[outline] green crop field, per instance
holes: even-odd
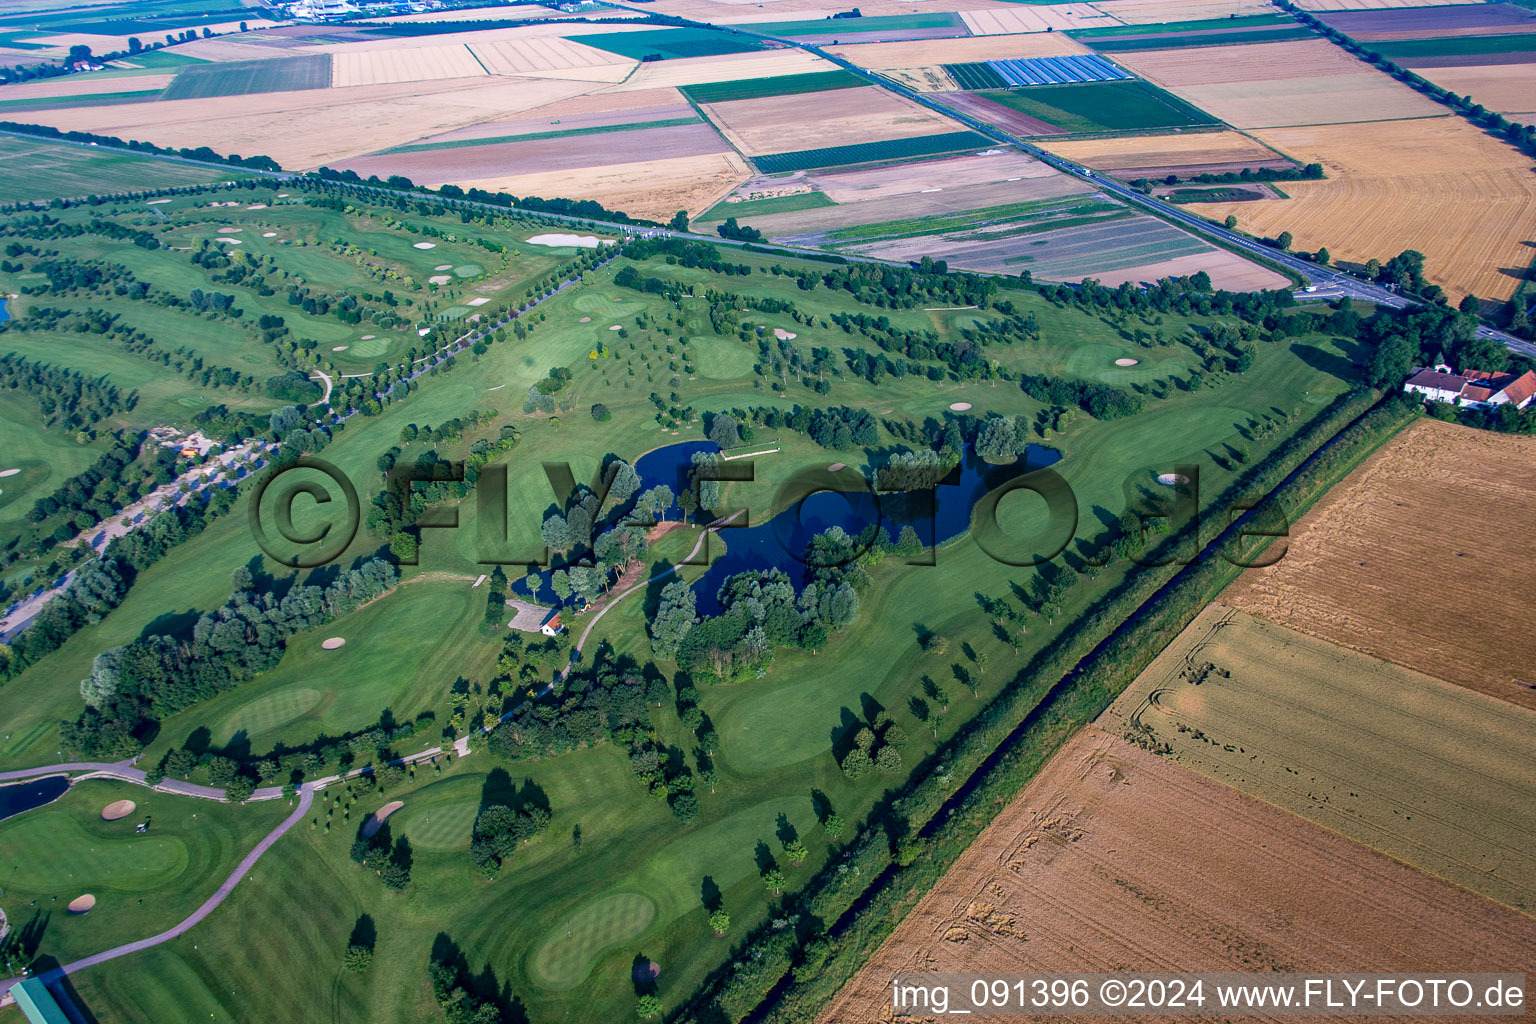
[[[95,147],[49,142],[7,134],[0,149],[0,194],[9,200],[32,201],[133,189],[151,189],[240,179],[247,176],[237,168],[225,169],[159,159]]]
[[[1459,36],[1436,39],[1423,39],[1371,42],[1361,44],[1385,57],[1396,59],[1405,58],[1536,52],[1536,39],[1527,33],[1486,36]]]
[[[235,807],[195,798],[165,794],[110,779],[78,782],[58,801],[0,822],[0,845],[7,857],[4,905],[11,928],[22,928],[31,920],[41,921],[47,952],[65,962],[121,943],[155,934],[181,920],[207,898],[258,840],[280,821],[289,808],[281,802]],[[103,807],[119,800],[131,800],[137,805],[132,815],[112,822],[100,819]],[[65,913],[66,904],[84,893],[96,896],[96,906],[84,916]],[[134,825],[148,820],[150,829],[137,835]]]
[[[869,84],[865,79],[848,71],[839,70],[772,77],[697,84],[682,87],[682,91],[695,103],[710,103],[785,95],[792,95],[838,89],[863,87]]]
[[[963,131],[869,143],[829,147],[752,157],[751,161],[761,173],[770,173],[906,159],[982,148],[990,144],[990,140],[974,132]]]
[[[1191,32],[1206,32],[1218,29],[1248,29],[1297,24],[1288,14],[1269,14],[1265,15],[1248,15],[1217,20],[1198,20],[1150,24],[1130,24],[1071,30],[1066,33],[1073,38],[1083,40],[1094,40],[1124,35],[1175,34]]]
[[[808,192],[792,195],[731,203],[722,201],[695,219],[697,223],[711,223],[721,221],[733,216],[740,218],[828,207],[838,205],[822,192]]]
[[[586,34],[572,34],[565,38],[626,57],[640,60],[659,55],[662,59],[695,57],[750,52],[760,49],[759,45],[740,36],[720,31],[691,28],[664,28],[653,31]]]
[[[1135,80],[1034,87],[987,93],[986,98],[1074,133],[1180,127],[1218,123],[1211,116],[1149,83]]]
[[[1100,53],[1114,53],[1146,50],[1294,41],[1315,38],[1311,30],[1294,23],[1234,32],[1214,31],[1189,31],[1161,34],[1148,38],[1123,38],[1116,36],[1090,38],[1082,40]]]
[[[637,779],[626,750],[608,738],[536,760],[502,761],[479,733],[468,734],[469,755],[418,766],[387,793],[330,787],[213,916],[176,940],[70,977],[83,1002],[103,1024],[192,1020],[411,1024],[440,1017],[425,970],[432,951],[458,953],[468,974],[534,1021],[631,1019],[637,962],[658,964],[657,991],[670,1014],[818,871],[833,861],[889,791],[989,706],[1040,649],[1141,569],[1117,563],[1079,581],[1053,617],[1032,615],[1016,646],[999,638],[976,599],[1034,583],[1035,571],[1000,565],[965,533],[935,552],[936,567],[872,560],[857,620],[815,652],[784,647],[763,677],[698,688],[698,706],[719,736],[710,782],[697,784],[698,818],[682,822]],[[432,711],[435,725],[393,744],[400,753],[451,742],[455,692],[520,701],[552,680],[555,661],[497,694],[501,633],[482,634],[489,558],[540,548],[540,520],[555,500],[544,464],[567,462],[576,481],[590,481],[608,454],[632,461],[661,446],[702,439],[706,414],[732,409],[854,406],[890,424],[941,425],[960,401],[975,415],[1023,416],[1076,494],[1082,538],[1094,537],[1161,464],[1199,458],[1203,508],[1246,472],[1236,446],[1250,463],[1281,444],[1335,397],[1355,387],[1356,346],[1321,335],[1257,344],[1247,373],[1205,366],[1199,389],[1183,387],[1208,348],[1190,333],[1230,319],[1220,314],[1081,311],[1006,279],[980,309],[887,298],[875,270],[856,293],[821,281],[838,267],[722,246],[733,274],[638,250],[594,270],[517,321],[526,328],[415,381],[408,395],[346,421],[321,456],[355,484],[365,511],[382,491],[381,455],[456,461],[514,427],[517,446],[494,460],[507,467],[506,545],[481,549],[482,506],[473,496],[457,504],[458,529],[425,529],[419,560],[398,589],[330,623],[294,635],[277,665],[162,720],[142,763],[179,744],[245,755],[372,726],[386,709],[400,722]],[[154,250],[89,236],[108,263],[130,262],[136,278],[182,297],[194,287],[235,292],[239,320],[192,319],[230,337],[225,357],[271,354],[246,323],[260,314],[283,315],[320,365],[364,373],[342,362],[367,333],[404,358],[418,320],[465,304],[478,287],[498,302],[520,299],[564,259],[524,243],[536,225],[511,215],[476,224],[349,196],[322,208],[264,186],[56,212],[70,223],[100,217],[170,243]],[[80,684],[101,652],[149,633],[195,636],[197,616],[229,598],[234,570],[249,566],[279,582],[323,582],[388,543],[364,526],[333,566],[303,571],[259,557],[244,504],[139,573],[121,604],[5,685],[0,770],[48,763],[60,748],[60,722],[81,714]],[[886,350],[831,317],[857,313],[950,345],[1005,320],[999,302],[1036,325],[985,345],[985,369],[954,373],[926,354],[912,359],[920,371],[870,380],[852,366]],[[880,426],[875,445],[832,449],[785,428],[748,482],[730,484],[725,498],[765,522],[782,485],[801,470],[841,462],[867,472],[884,451],[922,444]],[[86,843],[85,852],[33,870],[96,872],[93,891],[170,907],[201,892],[172,842],[114,861]],[[580,664],[629,656],[677,688],[690,683],[674,662],[651,655],[645,625],[655,599],[643,589],[607,611],[585,643]],[[475,870],[467,847],[480,808],[508,797],[550,811],[549,829],[513,851],[494,881]],[[1139,390],[1144,409],[1118,419],[1061,419],[1015,383],[1020,372]],[[205,829],[180,831],[163,795],[136,788],[127,798],[154,801],[151,838],[179,840],[197,865],[196,835],[211,842],[232,824],[263,835],[283,805],[188,805]],[[850,778],[834,759],[851,721],[883,708],[905,733],[899,770]],[[411,883],[398,895],[348,855],[361,822],[387,800],[404,804],[385,827],[411,853]],[[407,327],[349,323],[287,302],[296,278],[334,295],[394,294]],[[160,919],[92,934],[93,914],[50,924],[44,954],[74,956],[158,931]],[[0,826],[4,848],[96,836],[94,796],[68,825],[30,826],[72,804],[27,813]],[[639,731],[692,766],[701,743],[670,697],[647,709]],[[275,294],[191,262],[225,226]],[[793,333],[792,350],[831,352],[823,372],[773,372],[774,327]],[[378,935],[372,969],[357,976],[341,968],[346,945],[365,914]],[[554,414],[522,411],[528,391],[554,367],[571,370]],[[404,442],[401,428],[439,424],[475,410],[489,415],[454,439]],[[698,536],[690,527],[659,540],[647,554],[650,572],[673,566]],[[186,311],[124,299],[121,313],[170,334]],[[625,266],[675,285],[672,295],[620,286],[614,278]],[[1038,527],[1024,502],[1001,513],[1008,531]],[[925,629],[947,637],[948,654],[925,652],[913,639]],[[772,862],[787,876],[784,894],[768,893],[759,874]],[[85,306],[95,299],[84,291],[27,299]],[[135,359],[87,336],[90,358]],[[835,838],[819,822],[830,806],[850,827]],[[716,903],[732,918],[724,937],[707,923]],[[49,238],[48,246],[74,257],[80,238]],[[189,397],[186,377],[169,374],[164,386]],[[452,279],[435,293],[423,284],[438,272]],[[577,636],[594,620],[589,613],[570,617]],[[720,295],[742,296],[721,321]],[[218,840],[236,856],[246,835]],[[483,282],[453,276],[476,263]],[[729,529],[711,547],[730,550]]]
[[[752,23],[749,27],[752,32],[784,37],[832,35],[858,35],[868,33],[948,28],[957,30],[957,34],[966,34],[965,24],[958,15],[950,12],[847,18],[828,18],[759,23]]]
[[[1008,89],[1011,84],[986,62],[968,63],[942,65],[943,69],[965,90],[974,90]]]
[[[179,71],[163,95],[164,99],[188,99],[329,88],[331,81],[331,60],[328,54],[190,66]]]
[[[695,116],[611,125],[605,125],[513,135],[453,140],[442,142],[406,145],[383,150],[378,155],[396,154],[534,141],[547,139],[633,131],[655,128],[674,127],[698,123],[701,119]]]

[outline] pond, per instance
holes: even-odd
[[[0,298],[0,322],[3,322],[10,318],[6,305],[6,301],[4,298]]]
[[[69,788],[68,777],[60,775],[12,785],[0,786],[0,821],[4,819],[52,802],[62,796]]]
[[[819,490],[795,502],[779,514],[765,521],[768,509],[751,509],[740,519],[754,525],[724,528],[719,535],[724,544],[710,548],[710,568],[695,584],[700,614],[716,614],[719,610],[716,593],[725,578],[743,571],[782,568],[798,586],[805,576],[804,554],[812,537],[836,525],[855,537],[872,524],[881,526],[895,539],[910,524],[924,545],[943,544],[968,530],[973,509],[987,493],[1017,477],[1058,462],[1061,453],[1049,447],[1030,445],[1023,459],[1007,465],[990,465],[968,449],[962,463],[946,483],[931,491],[874,493],[866,491]],[[686,442],[659,448],[639,458],[635,467],[645,489],[662,483],[678,491],[680,476],[691,465],[694,452],[718,452],[717,446],[707,442]],[[837,464],[838,454],[830,451],[825,462],[806,466],[812,480],[820,476],[825,487],[831,475],[815,473]],[[856,467],[839,474],[846,478],[859,471]]]

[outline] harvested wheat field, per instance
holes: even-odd
[[[960,87],[949,75],[941,65],[931,65],[918,67],[882,69],[879,75],[915,92],[925,93],[958,91]]]
[[[1088,191],[1087,186],[1016,150],[1007,149],[876,167],[817,172],[808,175],[820,190],[836,203],[853,203],[916,193],[936,194],[940,189],[953,189],[965,186],[1007,182],[1014,182],[1019,201],[1063,194],[1057,190],[1036,191],[1032,184],[1022,184],[1023,179],[1057,179],[1053,184],[1067,185],[1067,191]]]
[[[1384,74],[1369,71],[1344,75],[1239,82],[1178,88],[1178,95],[1239,129],[1356,123],[1364,116],[1373,121],[1420,119],[1444,115],[1444,107]]]
[[[1224,173],[1250,167],[1291,167],[1293,162],[1238,131],[1222,131],[1209,133],[1183,133],[1080,140],[1044,138],[1038,143],[1050,151],[1098,170],[1111,171],[1121,177],[1160,177],[1171,172],[1186,176],[1204,173]]]
[[[729,152],[703,156],[665,158],[574,170],[529,174],[518,174],[456,182],[466,188],[474,187],[492,191],[504,191],[517,195],[553,195],[598,201],[608,208],[639,217],[665,221],[681,208],[694,216],[713,205],[752,174],[737,153]]]
[[[306,169],[409,142],[421,137],[542,105],[589,90],[591,86],[575,82],[487,76],[481,78],[246,95],[236,105],[223,97],[31,111],[28,119],[68,130],[82,130],[176,147],[208,146],[219,152],[269,155],[287,169]],[[305,131],[294,131],[295,123],[303,123]]]
[[[1200,772],[1412,865],[1527,913],[1536,912],[1536,819],[1526,812],[1536,805],[1536,777],[1528,770],[1536,753],[1536,713],[1215,603],[1195,619],[1100,719],[1101,724]],[[1411,603],[1398,591],[1397,605]]]
[[[1065,3],[1046,5],[1019,5],[960,11],[960,18],[973,36],[1053,32],[1109,26],[1119,24],[1117,19],[1086,3]]]
[[[962,131],[963,126],[919,105],[875,87],[854,88],[701,104],[700,108],[744,155],[756,156],[793,150],[804,150]]]
[[[1498,65],[1424,68],[1416,72],[1435,84],[1463,96],[1470,95],[1473,101],[1490,110],[1527,122],[1536,110],[1536,63]]]
[[[1230,83],[1270,82],[1284,79],[1374,73],[1370,67],[1329,42],[1318,40],[1195,47],[1115,53],[1115,60],[1139,75],[1169,88]]]
[[[162,90],[171,84],[174,74],[150,74],[127,77],[95,77],[80,75],[63,76],[35,81],[6,84],[0,91],[0,98],[7,102],[15,100],[78,97],[127,91]]]
[[[1411,8],[1425,6],[1424,0],[1294,0],[1297,7],[1309,11],[1330,11]],[[1443,6],[1478,3],[1485,0],[1434,0],[1434,6]]]
[[[1326,245],[1334,259],[1362,263],[1413,248],[1427,255],[1427,276],[1457,299],[1468,293],[1501,301],[1511,296],[1531,261],[1531,225],[1536,223],[1536,178],[1529,159],[1454,116],[1421,120],[1264,130],[1253,133],[1263,142],[1301,162],[1323,162],[1329,180],[1285,183],[1290,199],[1238,204],[1203,204],[1203,213],[1219,221],[1228,213],[1237,215],[1244,232],[1273,236],[1292,231],[1296,248],[1311,250]]]
[[[1038,33],[1020,36],[960,38],[907,42],[872,43],[826,47],[827,51],[865,68],[877,70],[947,63],[962,63],[994,60],[1090,54],[1091,50],[1067,36],[1057,33]]]
[[[1529,919],[1142,750],[1093,725],[1074,737],[997,817],[817,1018],[823,1024],[858,1024],[891,1020],[890,980],[898,972],[1322,971],[1525,970],[1536,968],[1536,932]]]
[[[588,45],[557,37],[544,37],[471,43],[468,48],[491,74],[520,75],[529,72],[614,65],[637,66],[639,62],[626,59]]]
[[[465,45],[445,45],[404,48],[386,51],[371,50],[338,52],[332,55],[332,86],[338,88],[485,76],[488,72]]]
[[[1536,671],[1522,654],[1536,649],[1536,619],[1531,613],[1529,566],[1536,560],[1536,535],[1527,527],[1536,520],[1536,437],[1486,432],[1429,419],[1419,421],[1372,456],[1295,525],[1286,556],[1272,568],[1248,570],[1223,598],[1226,603],[1310,634],[1536,710]]]
[[[1274,13],[1269,0],[1097,0],[1093,6],[1127,24],[1137,25],[1227,18],[1232,15],[1245,16]]]
[[[835,70],[837,65],[799,49],[779,49],[748,53],[677,59],[644,63],[621,84],[614,87],[614,92],[682,86],[754,78],[763,78]]]

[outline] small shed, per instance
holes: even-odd
[[[51,991],[47,987],[42,980],[36,977],[29,977],[12,986],[11,994],[22,1013],[30,1024],[71,1024],[70,1020]]]
[[[554,637],[564,628],[560,614],[557,610],[547,619],[540,625],[540,632],[547,637]]]

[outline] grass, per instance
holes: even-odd
[[[752,157],[751,161],[762,174],[912,158],[982,148],[991,141],[972,131],[962,131],[877,142],[821,148]]]
[[[5,143],[0,149],[0,194],[13,201],[32,201],[74,197],[132,189],[150,189],[233,180],[245,177],[239,170],[215,168],[157,159],[96,147],[47,142],[14,135],[4,135]]]
[[[1180,127],[1215,123],[1215,119],[1187,103],[1142,80],[1133,80],[1035,87],[986,94],[988,99],[1071,132],[1083,132]]]
[[[310,90],[329,88],[331,80],[331,60],[328,54],[189,66],[178,72],[162,97],[168,100],[219,97],[286,91]]]
[[[1216,20],[1199,20],[1150,24],[1129,24],[1074,30],[1065,33],[1073,38],[1083,40],[1093,40],[1128,35],[1167,35],[1235,28],[1249,29],[1274,26],[1295,25],[1294,19],[1284,13],[1263,15],[1252,15]]]
[[[665,28],[653,31],[574,34],[565,38],[625,57],[641,60],[658,56],[662,59],[681,58],[751,52],[760,49],[759,45],[730,33],[696,28]]]
[[[18,929],[35,917],[46,922],[42,943],[44,953],[65,962],[127,941],[147,937],[181,920],[213,892],[240,860],[288,811],[282,802],[235,807],[195,798],[153,792],[143,787],[110,780],[88,780],[76,784],[57,802],[0,822],[0,846],[6,850],[5,906],[11,926]],[[134,814],[110,823],[100,819],[101,808],[123,798],[136,803]],[[96,907],[85,915],[68,915],[63,908],[76,897],[89,892],[97,897]],[[149,832],[137,835],[135,825],[149,820]]]
[[[378,155],[396,154],[522,142],[587,135],[634,131],[653,128],[675,127],[701,122],[699,116],[686,117],[611,125],[605,125],[532,133],[482,138],[453,140],[437,143],[416,144],[396,147],[382,151]]]
[[[815,191],[806,193],[733,203],[722,201],[695,219],[695,223],[707,223],[721,221],[733,216],[740,218],[828,207],[838,205],[822,192]]]
[[[865,79],[848,71],[839,70],[763,78],[697,84],[681,87],[681,91],[693,102],[697,104],[800,94],[838,89],[863,87],[868,84]]]
[[[324,798],[212,918],[181,939],[72,980],[102,1021],[314,1019],[408,1024],[436,1015],[423,964],[440,933],[519,998],[530,1019],[624,1019],[634,1011],[631,964],[638,953],[661,964],[660,993],[669,1009],[730,954],[735,940],[779,912],[758,878],[760,855],[776,857],[794,889],[839,851],[816,823],[813,790],[855,824],[898,777],[845,778],[828,753],[835,729],[874,700],[909,733],[903,763],[915,766],[998,693],[1010,674],[1090,601],[1126,576],[1123,565],[1076,589],[1056,628],[1034,619],[1020,655],[994,640],[974,592],[1003,593],[1020,572],[1003,568],[964,537],[938,553],[936,568],[878,565],[858,624],[815,655],[783,650],[767,678],[704,690],[700,704],[722,736],[717,792],[700,791],[701,818],[684,826],[635,782],[623,751],[604,745],[539,762],[499,767],[486,751],[418,772],[399,789],[343,808]],[[379,488],[376,460],[407,423],[436,423],[479,407],[499,414],[481,437],[514,422],[523,436],[508,464],[512,545],[530,546],[551,493],[541,463],[568,460],[578,481],[590,479],[606,452],[632,459],[657,446],[701,437],[697,421],[663,432],[647,395],[675,391],[698,412],[748,405],[852,404],[883,417],[941,418],[952,401],[971,401],[977,414],[1034,415],[1041,406],[1009,385],[838,377],[825,397],[793,380],[782,397],[751,376],[757,345],[711,333],[702,297],[681,302],[612,286],[612,266],[539,307],[545,318],[524,342],[504,342],[434,378],[377,417],[356,417],[323,455],[356,482],[365,503]],[[297,642],[279,669],[166,723],[156,751],[198,728],[293,738],[392,708],[399,717],[428,706],[445,719],[447,691],[458,677],[484,685],[497,647],[474,631],[485,596],[465,582],[423,580]],[[1260,345],[1253,368],[1193,394],[1175,390],[1134,418],[1099,424],[1084,417],[1047,442],[1060,447],[1086,536],[1119,511],[1149,467],[1238,441],[1240,425],[1319,404],[1351,384],[1282,346]],[[55,752],[56,721],[79,713],[76,685],[98,651],[151,630],[188,626],[188,611],[216,607],[228,594],[230,572],[256,553],[242,516],[228,516],[141,575],[123,605],[5,687],[9,739],[0,742],[4,767],[41,763]],[[1133,383],[1185,375],[1196,356],[1176,339],[1190,323],[1178,316],[1108,322],[1005,287],[1006,296],[1040,322],[1040,340],[987,348],[1008,369]],[[881,308],[765,272],[769,267],[819,268],[772,254],[731,252],[754,273],[730,278],[656,259],[638,269],[688,285],[790,301],[814,322],[755,316],[796,331],[795,346],[874,351],[872,343],[820,320],[853,309],[950,340],[990,312]],[[551,829],[519,851],[493,883],[476,876],[464,847],[484,790],[510,787],[549,804]],[[412,843],[413,884],[397,897],[346,856],[359,821],[389,798],[405,802],[389,827]],[[786,431],[778,454],[755,460],[756,481],[731,485],[730,501],[765,510],[793,472],[838,460],[865,469],[869,453],[827,450]],[[216,214],[283,225],[284,236],[329,237],[340,229],[359,244],[416,237],[330,211],[281,208]],[[429,531],[418,573],[468,576],[480,570],[476,503],[464,502],[458,531]],[[554,421],[520,413],[521,394],[553,366],[573,367],[574,408]],[[591,638],[648,659],[644,596],[634,595],[605,616]],[[292,274],[356,275],[357,268],[325,247],[271,246],[269,252]],[[340,970],[348,935],[365,912],[380,933],[374,968],[358,978]],[[907,704],[926,673],[949,693],[948,713],[922,723]],[[660,740],[691,760],[696,741],[668,706],[651,714]],[[989,654],[978,698],[952,676],[966,643]],[[705,897],[716,892],[733,919],[731,935],[718,939],[706,923]],[[181,275],[185,258],[161,250],[141,256],[143,274]],[[912,641],[919,624],[950,637],[950,657],[927,655]],[[804,866],[786,865],[782,845],[792,829],[811,851]],[[1236,475],[1215,465],[1201,481],[1214,495]],[[362,533],[342,562],[373,553],[380,541]],[[692,542],[681,532],[655,554],[674,558]],[[1132,334],[1156,328],[1170,344],[1137,346]],[[336,653],[309,646],[331,634],[350,638]],[[1025,531],[1029,513],[1005,509],[1005,527]],[[1112,361],[1123,352],[1143,361],[1120,378]],[[584,411],[601,400],[613,419],[599,424]],[[416,259],[460,264],[437,248]],[[486,235],[514,242],[514,232],[486,229]]]
[[[43,428],[37,403],[29,396],[10,391],[0,396],[0,430],[6,439],[4,456],[0,456],[0,470],[20,468],[20,474],[0,479],[0,529],[7,533],[24,527],[23,518],[34,502],[89,466],[101,453],[101,444],[79,444],[73,435],[56,428],[49,430]]]
[[[751,31],[767,35],[786,37],[814,35],[855,35],[878,32],[944,28],[952,28],[964,31],[965,25],[958,15],[948,12],[835,19],[831,18],[796,20],[780,22],[754,23],[748,26]]]
[[[1528,33],[1484,36],[1460,36],[1435,39],[1421,39],[1363,43],[1363,45],[1385,57],[1396,58],[1513,53],[1536,51],[1536,41]]]
[[[989,63],[982,62],[941,65],[944,69],[964,90],[977,90],[1008,89],[1011,83],[995,70]]]

